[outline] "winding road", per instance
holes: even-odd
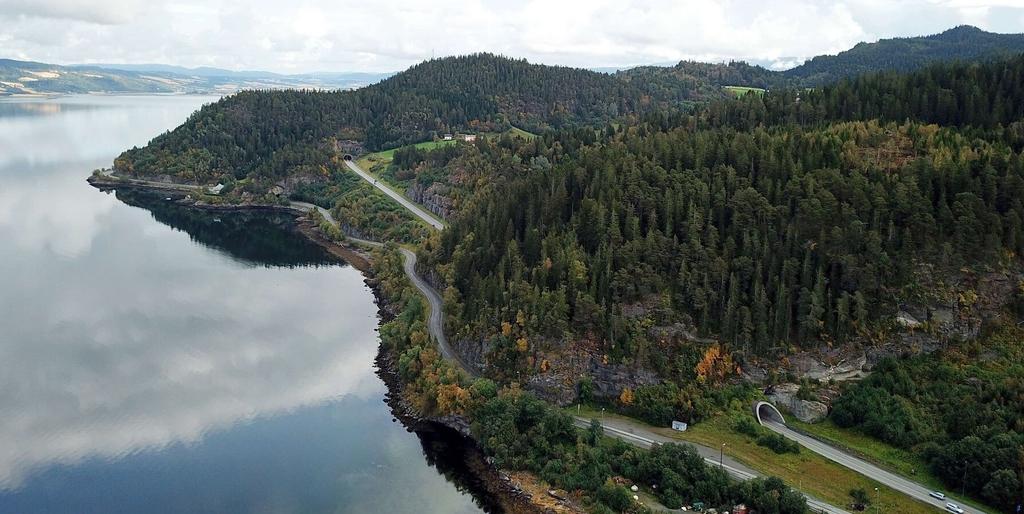
[[[414,286],[420,291],[427,300],[430,308],[428,323],[428,330],[437,342],[441,353],[444,358],[455,364],[472,377],[478,376],[473,367],[469,366],[449,344],[443,329],[443,301],[441,296],[434,288],[418,275],[415,269],[416,263],[416,254],[407,248],[399,248],[404,256],[403,266],[405,273]]]

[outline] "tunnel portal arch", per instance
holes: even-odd
[[[344,154],[343,159],[346,161],[352,161],[353,159],[353,155],[351,154]]]
[[[774,405],[769,402],[763,401],[758,401],[754,407],[754,412],[759,424],[764,425],[766,421],[773,421],[785,425],[785,420],[781,412]]]

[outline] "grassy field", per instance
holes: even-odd
[[[798,489],[836,506],[847,506],[853,501],[849,495],[851,489],[862,488],[870,493],[871,500],[875,499],[874,487],[879,487],[879,501],[884,512],[896,512],[908,514],[936,513],[938,509],[912,499],[881,484],[845,468],[805,449],[798,454],[776,454],[771,450],[756,444],[752,438],[734,430],[727,415],[721,415],[692,426],[685,432],[678,432],[669,428],[649,427],[651,431],[661,435],[717,448],[726,443],[725,453],[737,461],[762,474],[776,476]],[[601,419],[601,411],[583,408],[580,415]],[[617,418],[648,426],[642,422],[612,413],[604,413],[605,418]],[[570,412],[576,414],[576,409],[571,407]]]
[[[360,157],[357,161],[357,165],[367,171],[371,171],[373,168],[390,164],[397,149],[384,150],[386,151],[370,153]],[[455,140],[439,140],[437,141],[430,141],[414,144],[416,148],[427,150],[431,150],[440,147],[459,143]]]
[[[365,170],[371,171],[371,168],[380,167],[385,167],[392,162],[396,149],[388,150],[366,154],[357,160],[357,164]],[[495,138],[505,134],[529,140],[539,137],[535,134],[514,126],[507,131],[499,133],[498,132],[481,134],[481,137]],[[414,147],[425,150],[432,150],[444,146],[458,144],[462,140],[455,139],[451,140],[443,140],[429,141],[413,144]]]
[[[504,133],[507,134],[529,140],[536,138],[538,135],[513,126],[513,127]]]
[[[749,93],[753,93],[759,95],[763,95],[766,89],[752,87],[738,86],[723,86],[723,89],[737,97],[741,97]]]

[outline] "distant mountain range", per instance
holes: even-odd
[[[844,78],[874,71],[910,71],[938,61],[983,60],[1024,53],[1024,34],[1000,34],[987,32],[972,26],[960,26],[929,36],[885,39],[872,43],[861,43],[839,54],[817,56],[794,68],[783,71],[775,71],[742,62],[714,63],[683,61],[674,65],[652,65],[627,68],[596,68],[592,70],[612,74],[661,97],[673,96],[682,101],[697,101],[722,94],[721,87],[727,85],[765,88],[817,86]],[[229,93],[244,89],[352,89],[381,81],[395,73],[328,72],[288,75],[262,71],[235,71],[209,67],[189,68],[159,64],[100,64],[64,66],[34,62],[0,59],[0,96],[16,94],[151,93]]]
[[[675,96],[679,100],[698,100],[722,94],[721,86],[747,86],[761,88],[800,87],[814,87],[866,73],[885,71],[908,72],[940,61],[983,61],[1024,53],[1024,34],[1000,34],[987,32],[972,26],[959,26],[934,35],[918,37],[885,39],[872,43],[860,43],[851,49],[838,54],[817,56],[794,68],[782,71],[775,71],[743,62],[715,63],[683,61],[673,66],[642,66],[617,71],[616,75],[635,84],[656,96]]]
[[[35,62],[0,59],[0,95],[35,94],[139,93],[229,93],[243,89],[351,89],[377,82],[393,74],[387,73],[334,72],[288,75],[259,71],[235,71],[206,67],[194,69],[160,64],[127,65],[115,64],[74,65],[66,66]]]
[[[1024,34],[1000,34],[987,32],[972,26],[962,25],[931,36],[884,39],[874,43],[859,43],[851,49],[835,55],[818,56],[795,68],[782,72],[782,76],[799,81],[803,85],[812,86],[868,72],[885,70],[898,71],[911,71],[937,61],[962,61],[991,59],[1024,53]]]

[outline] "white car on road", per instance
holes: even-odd
[[[956,514],[963,514],[965,513],[964,509],[963,509],[956,504],[947,502],[945,506],[947,510],[948,510]]]
[[[937,499],[941,500],[945,500],[945,494],[941,492],[937,491],[930,491],[929,495]]]

